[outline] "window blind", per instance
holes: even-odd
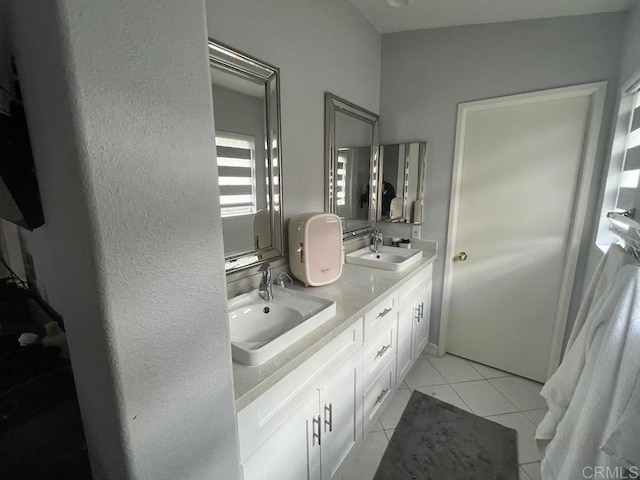
[[[636,91],[633,101],[633,109],[627,141],[623,166],[616,204],[616,208],[625,211],[634,207],[634,201],[640,178],[640,95]]]
[[[216,132],[216,142],[217,162],[220,193],[221,215],[225,217],[255,213],[256,207],[255,162],[255,142],[253,137],[246,135],[224,132]]]
[[[346,177],[347,159],[347,155],[345,151],[339,151],[337,158],[336,181],[336,206],[344,206],[346,203]]]

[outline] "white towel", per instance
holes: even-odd
[[[634,391],[627,406],[620,420],[603,445],[602,450],[612,457],[620,460],[623,465],[633,473],[637,474],[640,473],[638,469],[640,465],[640,377],[638,377]],[[635,466],[635,473],[633,470]]]
[[[584,295],[571,332],[565,351],[570,349],[583,326],[590,311],[599,306],[609,292],[619,270],[623,265],[627,264],[636,263],[635,259],[617,244],[612,244],[598,265]]]
[[[597,303],[593,302],[583,325],[559,368],[542,389],[541,394],[546,400],[549,410],[537,429],[536,438],[540,446],[546,446],[540,474],[544,480],[558,480],[584,478],[583,470],[597,467],[622,468],[637,465],[640,440],[632,434],[639,430],[638,408],[640,396],[636,391],[640,366],[640,265],[624,265],[615,275],[608,291]]]
[[[270,219],[269,211],[265,209],[261,209],[256,212],[254,216],[253,223],[254,247],[257,250],[271,246],[271,240]]]
[[[390,206],[389,219],[398,219],[402,218],[403,214],[403,207],[404,203],[402,197],[394,197],[391,201]]]

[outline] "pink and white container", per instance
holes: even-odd
[[[337,215],[326,213],[306,213],[291,218],[289,225],[289,266],[293,275],[308,286],[319,286],[328,284],[333,282],[341,276],[343,263],[342,246],[342,225],[340,219]]]

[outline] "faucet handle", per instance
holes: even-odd
[[[271,278],[271,270],[269,262],[265,262],[259,267],[258,272],[262,273],[263,277],[263,282],[270,282]]]
[[[294,282],[294,281],[289,274],[283,271],[278,276],[276,280],[276,285],[286,288],[286,281],[289,281],[292,286]]]

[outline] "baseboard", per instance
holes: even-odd
[[[437,356],[438,346],[437,344],[432,343],[428,343],[425,348],[424,351],[427,355],[436,356]]]

